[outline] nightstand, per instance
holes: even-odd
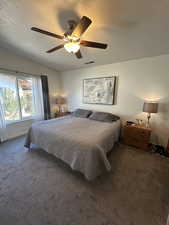
[[[60,113],[55,113],[54,117],[56,118],[61,117],[68,115],[72,114],[70,113],[72,112],[58,112]]]
[[[151,133],[151,129],[146,127],[143,127],[135,125],[125,125],[123,128],[122,136],[123,142],[124,144],[136,147],[137,148],[139,148],[145,151],[149,151],[149,147],[148,147],[150,139]]]

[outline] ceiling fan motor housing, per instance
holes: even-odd
[[[78,23],[74,20],[68,20],[68,29],[64,34],[64,36],[70,36],[72,33],[74,29],[77,24]]]

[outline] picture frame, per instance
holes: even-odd
[[[116,76],[110,76],[106,77],[102,77],[92,78],[88,78],[83,80],[83,103],[86,104],[94,104],[109,105],[113,105],[115,104],[115,100],[116,82]]]

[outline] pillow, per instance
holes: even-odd
[[[92,113],[92,111],[90,110],[81,109],[77,109],[73,112],[73,116],[78,117],[84,118],[88,118]]]
[[[90,115],[89,119],[94,120],[100,121],[103,122],[111,122],[116,121],[120,119],[121,118],[117,116],[110,113],[102,112],[94,112]]]

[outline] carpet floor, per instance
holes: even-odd
[[[13,140],[9,141],[0,145],[0,225],[165,225],[169,208],[169,159],[153,154],[144,152],[122,145],[117,145],[109,156],[112,167],[112,172],[103,175],[92,182],[86,181],[82,175],[73,171],[66,165],[59,160],[43,151],[35,148],[28,152],[23,146],[24,142],[24,136]]]

